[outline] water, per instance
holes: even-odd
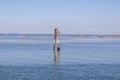
[[[54,51],[53,50],[53,35],[41,35],[37,34],[39,35],[0,35],[0,80],[120,80],[120,67],[119,69],[120,63],[120,44],[119,39],[94,39],[80,38],[65,36],[61,36],[61,48],[60,52]]]

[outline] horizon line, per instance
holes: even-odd
[[[51,34],[50,32],[50,34],[46,33],[48,34],[44,33],[0,33],[0,35],[53,35],[55,33]],[[120,34],[76,34],[72,33],[74,34],[68,33],[65,34],[64,32],[63,34],[60,35],[94,35],[92,36],[99,35],[120,35]]]

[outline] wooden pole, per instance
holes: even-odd
[[[54,33],[54,48],[53,46],[54,52],[54,62],[55,64],[59,64],[60,62],[60,30],[57,28],[55,28]]]
[[[55,28],[54,33],[54,51],[57,47],[57,50],[60,50],[60,30],[57,28]]]

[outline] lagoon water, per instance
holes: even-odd
[[[60,52],[54,51],[53,50],[53,35],[30,35],[26,34],[22,35],[18,34],[20,35],[0,35],[0,80],[120,80],[120,39],[102,39],[94,38],[96,39],[83,38],[71,36],[61,36],[61,48]]]

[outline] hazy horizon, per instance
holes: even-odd
[[[120,0],[61,0],[59,1],[53,0],[11,0],[1,0],[0,3],[0,33],[7,34],[17,34],[15,33],[24,34],[53,34],[54,32],[54,28],[56,27],[60,28],[62,34],[120,34]]]
[[[0,33],[0,35],[54,35],[54,32],[49,34],[50,33],[46,34],[48,33]],[[74,35],[78,36],[76,35],[80,36],[78,35],[88,36],[88,35],[92,36],[103,35],[104,36],[105,35],[109,36],[114,35],[112,36],[118,35],[119,37],[120,34],[78,34],[72,33],[74,34],[66,33],[62,33],[59,35]]]

